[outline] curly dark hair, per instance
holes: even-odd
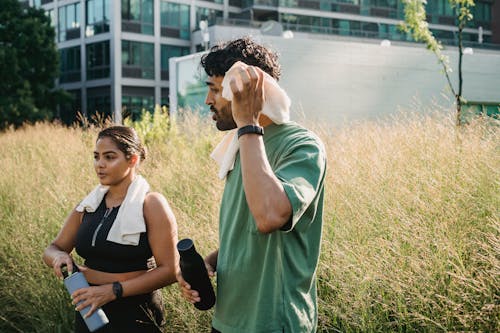
[[[217,45],[211,48],[209,53],[201,57],[201,65],[209,76],[224,76],[231,66],[239,60],[246,64],[258,67],[278,81],[281,73],[281,70],[277,54],[264,46],[258,44],[249,37],[241,38]]]

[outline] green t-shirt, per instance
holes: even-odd
[[[323,144],[313,133],[293,122],[282,125],[271,124],[265,128],[264,143],[268,160],[277,178],[281,181],[292,206],[293,216],[284,229],[264,235],[258,231],[246,201],[242,180],[239,156],[237,156],[234,168],[227,176],[220,212],[219,238],[220,242],[217,266],[217,301],[212,326],[223,333],[296,332],[315,332],[317,325],[316,272],[319,257],[322,222],[324,180],[326,169],[326,155]]]

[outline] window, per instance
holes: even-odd
[[[87,88],[87,118],[95,120],[103,120],[107,118],[112,117],[111,104],[111,90],[109,86],[102,86],[104,87]]]
[[[471,10],[473,14],[473,20],[475,24],[474,26],[481,26],[484,28],[488,29],[490,28],[491,16],[491,3],[480,2],[476,2],[476,5]]]
[[[87,77],[88,80],[96,79],[101,78],[108,78],[110,74],[110,62],[109,41],[103,41],[105,42],[100,42],[86,45],[86,55]]]
[[[76,46],[78,47],[73,47],[59,50],[60,54],[60,83],[72,82],[76,82],[81,80],[81,65],[80,58],[81,54],[80,50],[80,46]]]
[[[153,13],[153,0],[122,0],[122,30],[125,31],[153,35],[154,30],[153,28],[154,24]]]
[[[190,9],[188,5],[166,2],[161,2],[161,35],[167,37],[174,37],[183,39],[188,40],[190,39]]]
[[[50,19],[50,23],[51,27],[54,27],[55,29],[55,13],[53,9],[49,10],[46,10],[46,14]]]
[[[222,18],[223,14],[223,12],[218,10],[198,7],[196,10],[196,19],[197,25],[202,20],[204,20],[208,21],[208,25],[213,25],[217,22],[217,18]]]
[[[169,59],[172,57],[177,57],[189,54],[190,51],[189,47],[184,47],[169,45],[161,45],[161,80],[169,80]]]
[[[85,33],[86,37],[88,37],[105,32],[109,32],[109,0],[86,0],[86,26]]]
[[[437,3],[437,11],[438,15],[445,16],[454,16],[454,10],[450,5],[448,0],[435,0]]]
[[[169,88],[162,88],[161,91],[161,106],[164,107],[164,106],[168,107],[169,105]]]
[[[72,100],[67,103],[60,105],[60,110],[59,119],[65,124],[70,125],[74,123],[77,119],[79,113],[81,113],[81,92],[78,88],[78,90],[67,90],[66,92],[70,94]]]
[[[391,8],[397,8],[397,0],[370,0],[370,5],[374,7]]]
[[[141,115],[143,111],[154,112],[154,88],[144,87],[136,87],[124,86],[122,90],[122,113],[124,118],[131,117],[133,121],[139,120]]]
[[[58,31],[59,41],[64,41],[73,39],[80,38],[80,3],[75,3],[73,4],[67,5],[59,8]]]
[[[122,74],[124,77],[128,77],[148,79],[154,79],[154,44],[150,43],[147,43],[128,41],[123,40],[122,43]]]

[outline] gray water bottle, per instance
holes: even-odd
[[[79,270],[75,263],[73,263],[73,274],[68,275],[67,268],[62,270],[64,278],[64,284],[70,295],[75,291],[79,289],[89,287],[89,285],[83,273],[79,271]],[[109,321],[106,315],[102,309],[98,308],[90,317],[86,318],[84,317],[90,309],[92,307],[88,306],[79,311],[87,326],[90,332],[93,332],[100,328],[109,323]]]

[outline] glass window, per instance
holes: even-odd
[[[53,9],[49,9],[51,10],[46,10],[46,14],[50,19],[50,23],[52,27],[55,27],[55,13]]]
[[[68,5],[59,8],[58,31],[59,41],[64,41],[81,37],[80,36],[80,22],[81,18],[80,13],[80,3],[76,3]]]
[[[478,22],[490,22],[491,20],[491,3],[489,3],[477,2],[475,6],[476,7],[471,8],[474,15],[474,20]]]
[[[198,7],[197,9],[196,7],[196,19],[197,25],[198,27],[198,23],[202,20],[204,20],[208,21],[208,25],[213,25],[217,22],[217,18],[222,18],[223,16],[223,12],[218,10]]]
[[[59,50],[60,56],[60,82],[62,83],[80,81],[81,79],[81,63],[80,58],[81,54],[80,50],[80,46],[62,49]]]
[[[87,115],[88,119],[93,120],[97,122],[104,119],[112,117],[111,106],[111,90],[109,86],[100,87],[90,88],[87,89]]]
[[[436,3],[435,8],[437,8],[437,14],[443,16],[454,16],[454,10],[449,3],[449,1],[447,0],[435,0]]]
[[[183,56],[189,54],[190,50],[189,47],[185,47],[169,45],[161,45],[161,80],[169,80],[169,59],[172,57],[178,57]]]
[[[154,96],[123,96],[122,98],[123,118],[131,117],[133,121],[139,120],[141,115],[143,111],[147,111],[154,112]]]
[[[375,7],[390,8],[397,8],[397,0],[370,0],[370,5]]]
[[[122,114],[123,118],[130,117],[134,120],[139,120],[141,116],[143,111],[148,111],[152,113],[154,110],[154,88],[142,87],[122,86]]]
[[[166,2],[161,2],[161,35],[167,37],[174,37],[189,40],[190,38],[190,8],[188,5]]]
[[[76,122],[79,118],[79,114],[81,114],[81,93],[80,89],[76,90],[66,90],[66,92],[70,94],[71,100],[66,103],[60,104],[60,110],[59,119],[65,124],[70,125]]]
[[[153,0],[122,0],[122,30],[125,31],[153,35],[154,29],[153,4]]]
[[[161,91],[161,103],[162,107],[165,106],[169,107],[169,88],[162,88]]]
[[[87,77],[88,80],[96,79],[101,78],[105,78],[109,77],[110,73],[110,62],[109,41],[105,41],[103,42],[94,43],[86,45],[86,55]]]
[[[122,75],[125,77],[130,77],[148,79],[154,79],[154,44],[150,43],[146,43],[129,41],[124,40],[122,43]]]
[[[105,32],[109,32],[109,0],[86,0],[86,24],[85,35],[88,37]]]

